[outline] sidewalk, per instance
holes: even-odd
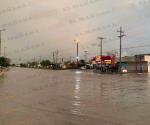
[[[4,71],[0,70],[0,75],[1,77],[4,73]]]
[[[0,76],[3,75],[7,70],[8,72],[8,68],[1,67],[0,70]]]

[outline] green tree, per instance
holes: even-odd
[[[27,64],[23,63],[22,64],[21,62],[20,67],[27,67]]]
[[[79,62],[79,66],[81,67],[86,65],[86,64],[85,60],[81,59]]]
[[[42,60],[40,64],[44,67],[50,66],[51,64],[50,60]]]
[[[5,67],[11,66],[10,65],[10,59],[4,57],[0,57],[0,66]]]

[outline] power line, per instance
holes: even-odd
[[[148,45],[141,45],[128,47],[122,48],[122,50],[125,49],[132,49],[141,48],[150,47],[150,44],[146,44]],[[115,50],[109,50],[111,51],[115,51],[120,49],[113,49]]]

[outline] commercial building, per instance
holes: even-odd
[[[127,65],[128,72],[150,72],[150,54],[141,54],[133,56],[128,56],[122,57],[122,61],[125,62],[127,62],[128,66]]]
[[[147,63],[148,72],[150,72],[150,54],[141,54],[139,55],[135,55],[135,61],[138,62],[146,61]]]

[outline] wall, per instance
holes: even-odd
[[[140,62],[128,62],[128,68],[127,66],[128,72],[148,72],[148,62],[146,61],[142,61]]]
[[[144,60],[148,62],[148,72],[150,72],[150,56],[149,55],[145,55]]]

